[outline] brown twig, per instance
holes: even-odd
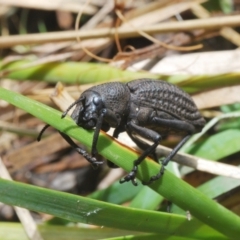
[[[233,27],[240,26],[240,16],[224,16],[220,17],[205,19],[190,20],[179,22],[170,22],[164,23],[148,26],[139,27],[138,30],[129,28],[121,28],[118,30],[119,38],[135,37],[139,36],[139,30],[140,30],[149,34],[153,34],[171,32],[177,32],[194,30],[199,29],[211,30],[229,26]],[[116,29],[102,28],[100,29],[89,30],[83,31],[71,31],[57,32],[47,33],[31,34],[12,36],[2,36],[0,39],[0,47],[3,48],[9,47],[22,44],[37,44],[49,42],[56,42],[74,40],[78,35],[81,39],[81,40],[85,39],[102,38],[106,37],[113,38],[115,33]]]

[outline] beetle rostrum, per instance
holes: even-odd
[[[91,152],[90,155],[80,148],[65,134],[60,132],[67,142],[81,154],[85,156],[87,160],[95,166],[97,166],[102,163],[97,161],[96,157],[97,153],[97,143],[100,130],[108,131],[110,127],[115,128],[113,137],[117,138],[120,133],[126,131],[130,137],[144,152],[134,161],[132,171],[122,179],[120,183],[131,181],[135,185],[137,185],[135,178],[139,164],[148,156],[156,156],[155,151],[163,136],[170,134],[178,134],[184,137],[163,161],[159,173],[142,184],[148,184],[160,178],[164,172],[164,168],[170,160],[193,134],[201,131],[206,122],[199,112],[194,102],[188,94],[176,86],[161,80],[143,79],[137,79],[127,83],[113,82],[101,84],[90,88],[81,94],[80,98],[73,103],[61,116],[65,117],[70,109],[75,106],[75,108],[71,116],[77,125],[86,129],[91,129],[95,128]],[[153,143],[151,144],[145,142],[142,138]]]

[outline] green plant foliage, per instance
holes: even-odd
[[[235,85],[239,84],[240,73],[234,73],[214,75],[162,75],[145,72],[140,72],[124,71],[106,64],[82,62],[53,62],[43,63],[39,62],[35,59],[31,60],[14,61],[8,63],[0,62],[1,75],[10,79],[19,80],[38,80],[53,83],[61,82],[67,84],[79,84],[96,83],[110,81],[119,81],[126,82],[134,79],[143,78],[149,78],[166,80],[181,87],[186,91],[192,93],[202,91],[206,89]]]
[[[133,72],[129,71],[123,71],[105,64],[86,63],[68,62],[52,62],[44,64],[38,63],[39,62],[34,63],[34,61],[24,60],[26,61],[16,61],[5,64],[0,62],[0,68],[5,76],[11,79],[20,80],[37,80],[49,82],[56,83],[60,81],[67,84],[72,84],[76,83],[81,84],[103,82],[109,80],[128,81],[137,78],[151,77],[152,78],[158,78],[158,75],[154,74]]]
[[[239,143],[240,139],[240,130],[234,129],[228,129],[221,132],[219,132],[210,136],[203,142],[194,144],[189,148],[187,150],[188,153],[196,155],[200,157],[212,160],[218,160],[225,157],[240,151],[240,147]]]
[[[145,187],[141,185],[136,188],[136,187],[131,184],[126,184],[125,188],[121,187],[124,185],[120,184],[118,181],[116,182],[110,186],[108,188],[96,191],[89,195],[87,196],[90,198],[99,200],[111,203],[120,204],[122,204],[128,201],[129,201],[137,195],[141,190]]]
[[[159,233],[179,236],[200,237],[204,239],[207,236],[217,236],[221,239],[227,239],[207,226],[201,226],[198,221],[189,221],[183,216],[172,214],[162,213],[154,211],[149,211],[132,208],[123,207],[115,204],[111,204],[79,196],[46,189],[24,184],[1,179],[0,180],[0,201],[7,204],[26,208],[34,211],[43,212],[75,222],[79,222],[97,225],[104,227],[110,227],[133,231]]]
[[[59,226],[53,225],[41,224],[38,228],[39,231],[44,240],[64,240],[68,239],[73,240],[87,240],[102,239],[119,236],[132,235],[136,236],[140,235],[148,235],[137,232],[129,231],[117,229],[111,229],[104,227],[100,228],[83,226],[79,227],[73,224],[70,226]],[[24,230],[23,226],[19,223],[0,223],[0,239],[9,240],[29,240]]]
[[[233,239],[240,235],[240,218],[237,216],[178,178],[166,170],[164,177],[150,186],[154,191],[163,196],[183,209],[190,211],[192,215],[213,228],[211,228],[195,220],[188,221],[185,217],[178,215],[165,214],[152,211],[155,216],[168,217],[176,217],[177,221],[173,220],[161,219],[157,220],[156,228],[159,232],[159,225],[163,220],[164,227],[168,229],[178,226],[180,236],[183,228],[179,228],[179,220],[188,233],[184,232],[184,236],[198,237],[204,239],[204,231],[211,235],[213,240],[216,235],[219,239],[224,238],[221,233]],[[25,207],[37,211],[42,211],[74,221],[80,221],[107,226],[105,221],[102,220],[102,211],[95,209],[102,209],[104,203],[92,200],[94,203],[91,208],[87,208],[80,203],[78,215],[76,212],[77,202],[79,197],[43,189],[41,189],[17,183],[11,183],[7,181],[1,180],[1,188],[0,201],[10,204]],[[92,141],[93,131],[87,131],[76,126],[70,118],[60,120],[61,113],[49,107],[18,94],[1,88],[0,91],[0,98],[18,107],[23,109],[31,114],[81,142],[90,148]],[[100,140],[98,145],[99,153],[127,171],[131,171],[133,160],[137,158],[137,153],[118,143],[112,138],[101,132]],[[159,165],[152,161],[145,161],[139,168],[137,177],[141,180],[149,179],[149,177],[156,174],[159,170]],[[148,229],[145,221],[144,227],[141,219],[136,213],[136,209],[127,208],[127,214],[134,211],[135,217],[140,223],[134,222],[134,230],[140,226],[139,231],[145,231],[154,232],[154,224],[152,221]],[[121,227],[116,222],[116,216],[123,214],[123,210],[118,208],[119,213],[113,213],[111,208],[111,214],[107,215],[109,223],[109,227]],[[124,223],[125,219],[133,219],[126,214],[124,219],[119,219]],[[123,229],[132,229],[129,223]],[[148,213],[144,212],[144,219],[147,219]],[[73,217],[69,217],[70,211],[73,211]],[[47,193],[44,197],[38,192]],[[17,194],[22,197],[15,197],[11,194]],[[39,201],[40,197],[46,200]],[[181,222],[184,219],[186,226]],[[63,201],[64,207],[59,203]],[[99,215],[99,219],[96,219],[96,215]],[[57,204],[60,208],[55,208]],[[29,197],[30,193],[34,194]],[[219,233],[212,229],[216,229]],[[26,193],[29,193],[27,198]],[[198,224],[193,226],[191,224]],[[174,232],[176,235],[176,228]],[[33,195],[38,193],[39,195]],[[168,234],[171,234],[171,230]]]

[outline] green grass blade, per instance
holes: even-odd
[[[167,236],[163,234],[147,234],[143,235],[140,235],[136,236],[132,235],[119,237],[109,238],[103,240],[160,240],[158,239],[163,240],[198,240],[195,238],[182,237],[174,236]]]
[[[64,240],[68,239],[73,240],[93,240],[103,238],[107,238],[125,235],[133,234],[137,236],[141,233],[129,231],[116,229],[102,228],[92,228],[72,226],[61,226],[42,224],[38,226],[38,228],[44,240]],[[0,222],[0,239],[3,240],[30,240],[25,233],[23,226],[19,223],[12,223]]]
[[[117,204],[122,204],[133,199],[141,190],[141,189],[145,187],[141,185],[136,188],[135,186],[128,184],[126,184],[124,188],[122,187],[123,185],[118,182],[120,181],[118,181],[116,182],[110,186],[108,188],[96,191],[87,196],[90,198],[95,199],[107,202]]]
[[[228,192],[232,190],[240,185],[240,183],[239,179],[230,178],[219,176],[214,178],[199,186],[198,189],[206,195],[211,198],[216,198],[222,195],[223,194]]]
[[[194,144],[194,145],[186,150],[186,152],[190,153],[203,158],[214,160],[218,160],[225,157],[240,151],[240,130],[236,129],[228,129],[221,132],[215,134],[209,137],[203,142]]]
[[[106,64],[82,62],[55,62],[41,63],[34,59],[33,61],[26,60],[16,61],[5,64],[0,61],[1,75],[10,79],[23,80],[39,80],[53,83],[60,82],[68,84],[79,83],[79,84],[94,83],[113,80],[128,81],[139,78],[144,78],[144,77],[156,79],[162,79],[178,85],[186,91],[192,93],[205,90],[211,88],[216,88],[234,85],[238,85],[239,81],[240,73],[232,73],[216,75],[198,75],[194,76],[190,75],[163,75],[146,72],[140,72],[124,71]]]
[[[216,75],[196,75],[192,76],[186,75],[176,75],[168,76],[168,81],[172,83],[176,84],[186,91],[192,93],[199,91],[203,91],[208,89],[224,87],[228,87],[234,85],[238,85],[239,81],[240,73],[236,72],[234,73],[227,73]]]
[[[240,183],[239,179],[230,178],[221,176],[218,176],[206,182],[198,187],[196,188],[210,198],[212,198],[213,199],[218,197],[225,193],[226,193],[234,189],[235,188],[239,187]],[[172,205],[171,210],[173,213],[185,215],[186,213],[176,205]]]
[[[217,235],[222,239],[226,239],[207,226],[203,229],[199,229],[199,223],[193,220],[189,221],[184,217],[179,215],[163,213],[152,211],[140,210],[107,203],[75,195],[47,189],[7,180],[0,179],[0,201],[4,203],[30,209],[34,211],[47,213],[58,217],[66,219],[71,221],[97,225],[104,227],[118,228],[120,229],[145,232],[171,234],[196,237],[204,240],[209,234],[214,236]],[[207,235],[203,233],[207,231]]]
[[[68,84],[79,83],[79,84],[94,83],[110,80],[129,81],[138,78],[149,77],[154,78],[158,78],[158,74],[153,74],[146,72],[139,72],[124,71],[106,64],[95,63],[91,63],[63,62],[51,62],[44,64],[40,64],[33,66],[31,61],[17,61],[6,64],[0,64],[0,68],[3,72],[5,77],[12,79],[21,80],[28,80],[26,79],[44,81],[54,83],[60,82]]]
[[[233,239],[240,236],[240,218],[236,215],[209,198],[166,170],[164,175],[161,179],[149,186],[154,190],[183,209],[191,212],[191,214],[206,224],[214,228],[218,231]],[[56,128],[81,142],[90,148],[92,141],[93,131],[87,131],[81,128],[77,127],[69,117],[65,119],[60,120],[61,113],[38,102],[32,100],[21,95],[2,88],[0,88],[0,98],[18,107],[23,109],[38,118],[46,122]],[[137,158],[137,153],[120,144],[112,138],[103,133],[101,133],[98,144],[99,153],[117,165],[123,168],[127,171],[131,171],[133,164],[133,160]],[[139,170],[137,176],[140,180],[147,180],[158,172],[160,166],[153,161],[148,160],[143,162],[139,167]]]
[[[131,202],[130,205],[130,207],[144,209],[151,210],[155,210],[160,203],[163,199],[163,197],[154,191],[150,188],[146,186],[144,186],[141,190]]]

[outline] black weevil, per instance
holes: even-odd
[[[95,158],[97,154],[97,145],[100,129],[107,132],[111,127],[115,129],[112,137],[117,138],[120,133],[126,131],[132,140],[145,151],[134,161],[132,171],[119,182],[122,183],[131,180],[134,185],[137,185],[135,178],[138,165],[144,160],[146,156],[155,156],[155,151],[163,136],[170,134],[179,134],[185,136],[162,162],[162,166],[159,172],[156,176],[152,176],[148,182],[143,182],[143,184],[148,184],[160,178],[164,172],[164,167],[190,137],[194,133],[200,132],[205,124],[204,120],[190,96],[185,92],[176,86],[161,80],[145,79],[137,79],[127,83],[115,82],[106,83],[89,88],[81,94],[80,98],[70,105],[66,111],[62,114],[62,118],[66,116],[68,112],[72,107],[76,106],[71,116],[78,126],[88,129],[95,129],[92,146],[91,155],[75,144],[69,136],[61,132],[60,133],[67,142],[95,166],[102,164]],[[152,142],[152,146],[138,137],[143,138]],[[44,128],[39,135],[39,140],[42,133],[46,128]]]

